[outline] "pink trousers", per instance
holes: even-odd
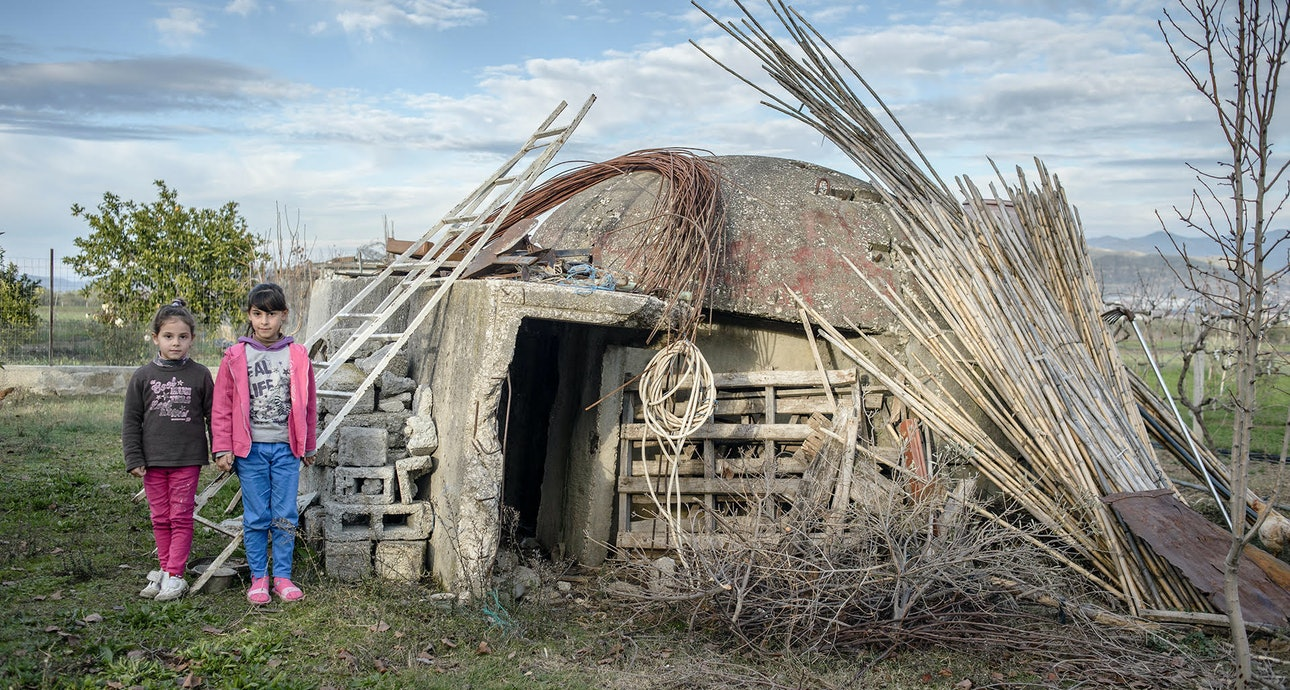
[[[143,480],[145,492],[148,501],[160,568],[171,575],[181,576],[185,573],[193,539],[195,499],[201,466],[171,468],[157,467],[148,468]]]

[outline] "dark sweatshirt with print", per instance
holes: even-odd
[[[213,386],[211,374],[205,366],[186,358],[177,362],[157,358],[135,371],[126,389],[122,431],[122,443],[127,471],[140,467],[179,467],[208,464],[209,460],[209,433]]]

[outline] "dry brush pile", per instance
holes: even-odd
[[[760,653],[867,653],[874,663],[895,652],[926,649],[988,656],[1091,687],[1204,687],[1210,684],[1206,665],[1152,623],[1108,615],[1100,607],[1106,600],[1017,531],[980,519],[943,489],[951,482],[934,477],[931,490],[914,494],[895,490],[864,507],[835,512],[825,502],[799,501],[790,509],[764,497],[748,496],[756,519],[717,537],[692,535],[680,545],[676,560],[626,562],[618,575],[641,586],[617,590],[639,615],[675,615],[702,629],[727,631]]]

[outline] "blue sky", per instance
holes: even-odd
[[[854,166],[810,129],[759,104],[759,94],[730,76],[688,43],[694,40],[745,76],[757,77],[757,64],[686,0],[157,0],[0,2],[0,245],[9,260],[72,255],[74,238],[90,231],[69,209],[75,202],[92,209],[106,192],[145,203],[156,199],[152,180],[164,179],[188,206],[217,207],[234,200],[257,235],[274,229],[280,208],[301,225],[320,259],[381,240],[386,225],[401,239],[417,238],[509,155],[562,99],[576,108],[592,93],[598,101],[557,160],[592,162],[647,147],[693,147],[719,154],[763,154],[806,160],[855,174]],[[1186,202],[1195,180],[1184,164],[1219,159],[1211,115],[1171,61],[1156,25],[1165,3],[1130,0],[804,1],[791,3],[874,84],[945,179],[967,174],[982,187],[992,181],[991,158],[1007,173],[1019,165],[1032,174],[1036,156],[1061,178],[1089,236],[1146,234],[1160,229],[1154,214]],[[731,1],[701,0],[700,5],[727,20],[741,16]],[[746,0],[764,26],[779,28],[764,0]]]

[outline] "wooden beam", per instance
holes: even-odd
[[[776,441],[802,441],[809,435],[811,428],[805,424],[730,424],[708,423],[701,426],[687,438],[694,440],[710,439],[719,440]],[[632,440],[650,440],[653,436],[644,423],[622,424],[622,438]]]

